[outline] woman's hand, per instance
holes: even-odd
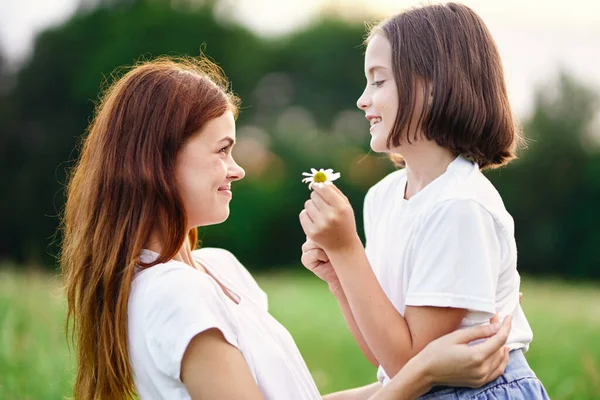
[[[508,315],[500,326],[496,317],[490,320],[490,325],[468,328],[448,334],[432,342],[406,364],[390,383],[374,394],[368,400],[404,400],[415,399],[427,393],[433,386],[442,385],[469,387],[479,387],[499,377],[504,371],[508,363],[508,348],[504,346],[510,332],[512,317]],[[486,342],[469,346],[470,342],[485,338],[489,338]]]
[[[421,358],[425,363],[427,372],[433,385],[445,385],[469,387],[478,387],[499,377],[504,371],[508,362],[508,347],[504,347],[511,328],[512,316],[507,316],[501,325],[495,317],[490,320],[490,325],[483,325],[459,330],[444,336],[432,342],[422,350],[416,358]],[[490,338],[482,343],[469,346],[470,342],[485,338]]]
[[[310,199],[305,203],[305,207],[300,214],[300,221],[303,229],[307,236],[319,245],[325,252],[338,251],[358,246],[363,247],[356,230],[356,226],[353,209],[345,195],[334,184],[314,184]]]
[[[328,283],[330,291],[335,294],[336,292],[341,291],[341,286],[338,277],[329,260],[324,250],[315,242],[307,237],[306,241],[302,247],[302,254],[301,261],[304,266],[322,280]]]

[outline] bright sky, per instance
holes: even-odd
[[[511,101],[518,114],[524,115],[530,110],[534,86],[551,80],[561,66],[600,91],[600,4],[599,0],[501,0],[463,0],[462,3],[470,6],[483,18],[496,40],[503,58]],[[407,7],[419,5],[422,1],[398,0],[221,0],[222,13],[232,16],[260,34],[275,35],[288,32],[307,24],[326,10],[335,10],[345,17],[359,19],[390,15]],[[35,33],[48,26],[59,24],[68,18],[76,9],[78,0],[0,0],[0,45],[11,60],[18,61],[27,58]]]

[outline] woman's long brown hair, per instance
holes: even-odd
[[[146,267],[167,261],[176,255],[187,238],[195,248],[197,237],[196,229],[188,231],[186,214],[175,184],[174,166],[178,152],[188,138],[201,130],[207,122],[229,110],[237,113],[238,100],[228,89],[227,82],[219,68],[206,59],[161,59],[137,64],[109,87],[101,98],[82,145],[80,159],[70,175],[65,209],[62,222],[63,240],[60,260],[68,302],[67,331],[76,348],[77,370],[74,386],[74,398],[88,400],[133,398],[135,391],[128,349],[127,308],[130,289],[136,265]],[[151,264],[140,264],[139,255],[155,229],[163,239],[163,251],[158,259]]]

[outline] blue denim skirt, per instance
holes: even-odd
[[[521,349],[510,352],[508,365],[503,375],[491,382],[479,388],[461,388],[445,386],[437,386],[433,388],[426,394],[420,397],[421,400],[433,400],[437,399],[452,400],[462,400],[466,399],[475,400],[500,399],[521,400],[534,400],[541,399],[545,400],[549,398],[542,384],[529,366]]]

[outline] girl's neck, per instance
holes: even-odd
[[[456,156],[449,150],[440,146],[433,142],[425,141],[419,141],[419,144],[411,145],[408,151],[403,151],[402,154],[406,164],[407,176],[407,183],[404,198],[408,200],[444,173],[451,162],[455,160]]]

